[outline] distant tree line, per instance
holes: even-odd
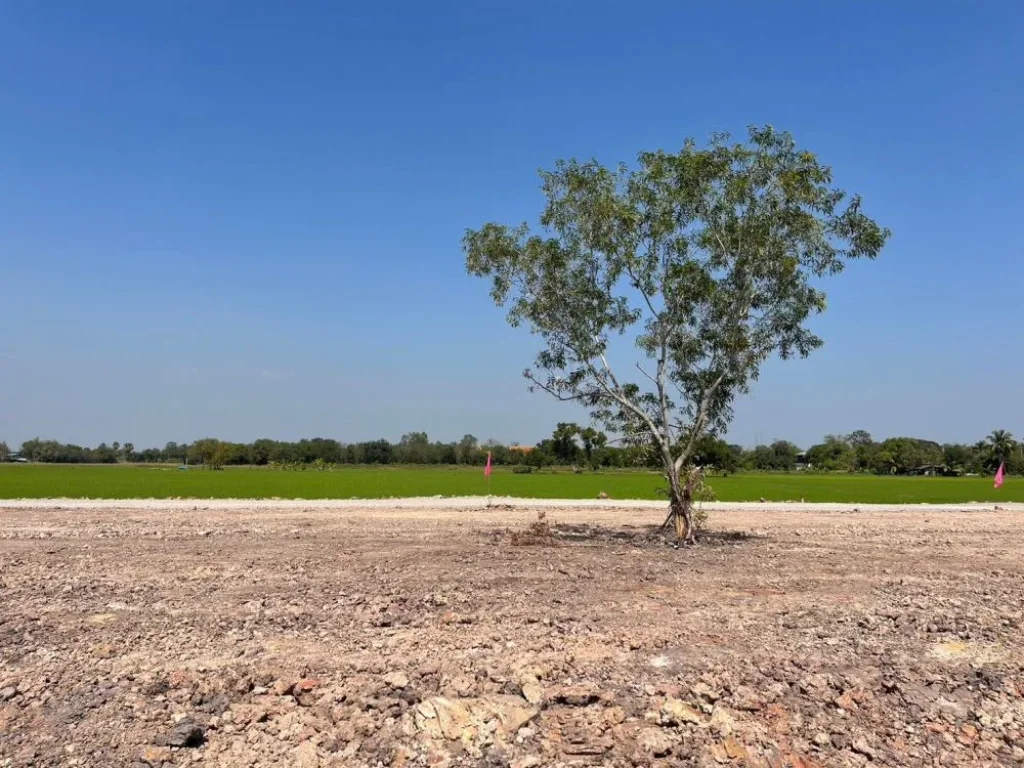
[[[484,465],[489,452],[495,465],[510,465],[532,469],[553,466],[570,466],[582,469],[645,467],[658,468],[660,459],[646,446],[618,445],[601,431],[571,423],[558,423],[551,436],[534,446],[507,445],[493,440],[482,442],[469,433],[457,442],[430,441],[425,432],[408,432],[395,444],[385,439],[347,444],[331,438],[303,439],[295,442],[260,439],[248,444],[205,438],[189,443],[168,442],[164,447],[136,450],[132,442],[104,444],[92,448],[36,438],[24,442],[16,453],[0,441],[0,461],[20,460],[50,463],[185,463],[212,468],[235,465],[320,468],[338,465]],[[857,472],[883,475],[930,474],[955,475],[994,472],[1002,461],[1010,473],[1024,474],[1024,447],[1006,430],[996,430],[977,444],[946,444],[910,437],[894,437],[878,442],[861,429],[847,435],[829,435],[806,451],[783,439],[749,449],[708,435],[697,443],[695,463],[720,473],[743,471],[784,471]]]

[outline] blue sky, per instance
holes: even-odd
[[[476,436],[533,443],[576,412],[527,390],[520,374],[536,351],[536,338],[506,326],[484,283],[465,276],[459,242],[464,229],[484,222],[534,220],[542,204],[535,170],[565,156],[629,162],[640,149],[678,148],[685,139],[766,122],[787,130],[834,168],[837,183],[864,196],[866,211],[894,232],[878,262],[857,264],[828,284],[829,311],[814,323],[827,345],[805,361],[768,364],[754,392],[739,403],[730,439],[747,445],[783,436],[807,446],[829,431],[973,441],[997,426],[1024,433],[1024,343],[1021,331],[1024,90],[1024,6],[1019,3],[614,2],[259,3],[226,2],[6,3],[0,6],[0,252],[0,438],[14,444],[35,435],[88,444],[116,440],[140,446],[212,435],[238,440],[324,435],[350,441],[425,429],[435,439]]]

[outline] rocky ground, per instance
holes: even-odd
[[[1024,511],[1003,509],[877,511],[768,509],[714,510],[709,538],[694,549],[673,549],[650,531],[662,513],[657,508],[520,508],[429,505],[216,505],[184,501],[155,508],[13,504],[0,510],[0,766],[626,766],[975,766],[1024,764],[1024,652],[1020,649],[1024,582]]]

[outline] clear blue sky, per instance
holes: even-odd
[[[483,2],[132,2],[3,2],[0,15],[0,438],[14,444],[36,435],[87,444],[117,440],[147,445],[211,435],[238,440],[322,435],[352,441],[422,429],[438,440],[474,435],[532,443],[558,421],[582,416],[527,390],[521,376],[537,345],[527,332],[508,329],[482,283],[465,276],[459,238],[467,226],[534,219],[542,203],[535,170],[570,156],[629,162],[640,149],[678,148],[684,139],[765,122],[789,131],[834,168],[838,184],[864,195],[866,211],[894,232],[881,261],[857,265],[829,284],[829,311],[816,324],[827,345],[804,362],[768,364],[754,393],[739,404],[730,439],[746,444],[787,436],[805,447],[825,433],[865,428],[875,434],[972,441],[996,427],[1024,433],[1022,301],[1024,282],[1024,5],[1018,2]]]

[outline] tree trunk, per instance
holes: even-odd
[[[681,482],[678,472],[673,465],[668,470],[670,505],[669,521],[674,525],[677,541],[684,543],[693,543],[696,534],[692,512],[692,473],[687,479],[685,484]]]

